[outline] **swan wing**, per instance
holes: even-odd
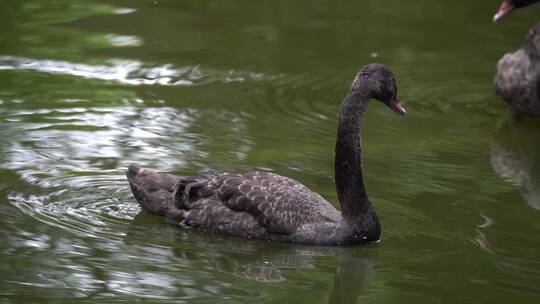
[[[187,210],[199,204],[205,199],[212,197],[214,202],[218,201],[221,205],[234,212],[248,214],[255,219],[258,225],[271,233],[290,234],[295,232],[303,224],[327,219],[325,214],[331,207],[335,214],[335,209],[319,195],[310,190],[299,182],[289,178],[266,172],[252,172],[243,174],[235,174],[229,173],[215,174],[207,180],[196,179],[179,184],[174,196],[175,204]],[[222,212],[224,216],[230,212]],[[219,216],[214,211],[213,216]]]

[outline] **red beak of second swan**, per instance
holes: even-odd
[[[512,3],[508,0],[504,0],[501,4],[500,8],[494,16],[493,18],[493,22],[497,22],[502,18],[514,10],[514,7]]]

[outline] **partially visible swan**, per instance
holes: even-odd
[[[495,80],[495,93],[503,99],[508,105],[510,110],[515,117],[520,117],[529,115],[534,116],[540,116],[540,23],[530,30],[527,36],[523,47],[512,53],[505,54],[498,62]]]
[[[518,8],[526,7],[527,6],[535,3],[539,1],[540,0],[503,0],[503,1],[500,6],[499,9],[493,18],[493,22],[497,22],[502,18],[507,15],[514,10]]]
[[[525,40],[524,46],[516,51],[504,55],[498,62],[495,80],[495,92],[499,96],[508,104],[510,110],[515,117],[520,117],[529,115],[534,116],[540,116],[540,22],[532,28],[531,28]],[[539,0],[504,0],[500,9],[494,17],[495,22],[516,8],[523,7],[538,1]]]
[[[340,113],[335,152],[335,180],[341,213],[322,197],[295,180],[268,172],[253,172],[241,174],[230,173],[206,172],[196,176],[177,177],[144,169],[130,164],[127,175],[133,194],[143,209],[149,213],[164,216],[183,226],[202,228],[215,232],[265,240],[282,241],[310,244],[332,245],[358,244],[379,241],[381,233],[381,227],[376,213],[369,199],[363,181],[361,162],[360,128],[368,102],[372,99],[379,100],[394,111],[402,115],[406,114],[397,97],[397,88],[393,73],[382,64],[369,64],[358,72],[343,102]]]

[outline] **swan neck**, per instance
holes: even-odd
[[[339,122],[337,138],[335,150],[335,180],[339,202],[341,206],[342,214],[344,218],[356,218],[372,210],[364,184],[362,172],[362,157],[360,132],[364,113],[369,99],[369,95],[351,90],[344,100],[342,106],[339,117]]]

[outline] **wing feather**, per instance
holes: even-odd
[[[294,233],[300,225],[320,215],[317,203],[328,204],[324,199],[301,184],[289,178],[265,172],[252,172],[244,174],[222,174],[218,176],[209,184],[214,190],[219,201],[231,210],[247,212],[256,219],[259,225],[266,228],[269,232],[287,234]]]

